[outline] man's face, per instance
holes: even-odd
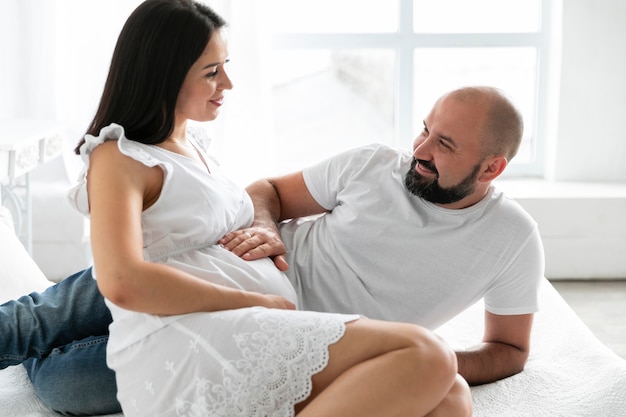
[[[444,96],[435,105],[430,113],[424,121],[424,128],[413,144],[413,162],[405,177],[405,185],[410,192],[436,204],[453,208],[461,208],[475,203],[485,194],[486,186],[479,181],[482,171],[481,137],[487,108],[485,103],[459,101],[452,96]]]

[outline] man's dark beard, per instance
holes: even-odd
[[[437,174],[433,180],[430,180],[418,173],[415,168],[418,163],[417,159],[413,158],[410,169],[405,176],[405,185],[409,192],[419,197],[436,204],[450,204],[461,200],[470,194],[475,190],[475,182],[478,176],[480,169],[480,164],[476,165],[468,176],[455,186],[444,188],[439,185]],[[419,161],[420,164],[436,172],[435,167],[430,163],[426,161]]]

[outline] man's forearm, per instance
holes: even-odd
[[[280,219],[281,207],[280,199],[276,190],[269,181],[264,179],[255,182],[248,186],[246,189],[252,200],[254,207],[254,225],[272,230],[278,231],[277,223]]]
[[[519,349],[513,346],[501,343],[492,342],[490,343],[483,343],[477,346],[464,351],[457,351],[458,365],[459,372],[470,385],[479,385],[492,382],[517,374],[523,370],[528,357],[528,352]]]

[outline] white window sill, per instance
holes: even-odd
[[[509,196],[516,199],[553,199],[558,198],[563,199],[594,198],[598,199],[615,198],[626,198],[626,183],[614,182],[580,182],[558,181],[551,181],[539,179],[504,179],[495,181],[496,187],[504,192]]]

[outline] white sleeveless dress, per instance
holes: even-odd
[[[172,316],[158,316],[125,310],[107,301],[113,316],[107,352],[108,365],[116,372],[119,400],[126,416],[195,416],[199,417],[244,416],[294,416],[294,405],[308,397],[311,391],[311,376],[325,368],[328,361],[328,346],[343,337],[346,322],[354,320],[359,316],[269,309],[260,307]],[[161,148],[128,140],[121,126],[113,124],[101,130],[99,137],[88,135],[81,151],[85,167],[78,184],[70,193],[70,200],[78,210],[87,215],[86,174],[91,151],[106,140],[117,140],[120,152],[148,166],[160,166],[165,173],[163,189],[157,202],[142,214],[144,259],[170,265],[217,284],[253,291],[278,294],[296,303],[295,292],[286,277],[276,269],[271,260],[244,261],[215,243],[230,231],[250,226],[253,219],[253,207],[247,193],[225,177],[204,151],[207,142],[201,130],[189,130],[188,137],[207,163],[210,171],[201,163]]]

